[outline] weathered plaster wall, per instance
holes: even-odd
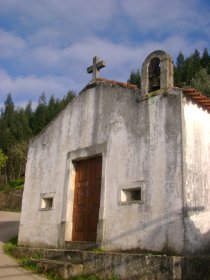
[[[108,248],[125,249],[138,247],[150,250],[168,250],[181,251],[183,247],[182,205],[182,196],[181,185],[182,169],[181,164],[182,160],[181,141],[181,96],[178,90],[167,96],[158,95],[136,104],[133,99],[122,98],[118,100],[118,105],[112,115],[107,152],[105,190],[106,188],[105,215],[106,222],[104,240],[103,245]],[[136,186],[142,186],[143,192],[143,203],[133,203],[129,205],[121,205],[119,196],[120,190]],[[118,203],[116,203],[116,197],[118,197]]]
[[[139,248],[158,251],[163,250],[183,251],[182,195],[182,159],[181,136],[181,95],[179,90],[175,90],[168,95],[158,95],[138,103],[136,101],[135,91],[116,86],[104,85],[99,85],[85,91],[77,98],[39,135],[31,142],[28,157],[19,236],[19,244],[32,245],[57,246],[62,243],[62,239],[71,240],[72,220],[71,222],[74,188],[74,167],[71,160],[102,154],[103,158],[101,199],[97,237],[104,247],[112,249],[124,249]],[[143,201],[139,203],[123,204],[120,198],[121,190],[137,186],[142,188]],[[40,195],[48,194],[54,197],[53,209],[48,211],[40,210]]]
[[[72,222],[65,219],[71,219],[72,213],[68,209],[71,205],[73,200],[72,183],[68,181],[71,163],[69,160],[69,153],[75,153],[79,158],[94,155],[99,152],[105,154],[105,148],[100,149],[100,143],[104,148],[107,142],[109,131],[110,116],[117,105],[119,97],[133,94],[130,90],[119,87],[112,87],[100,86],[85,91],[77,98],[41,133],[31,142],[29,150],[26,171],[25,187],[23,197],[22,211],[19,235],[19,244],[45,245],[46,246],[57,246],[59,241],[59,236],[64,234],[61,225]],[[46,211],[40,211],[41,194],[47,194],[54,197],[54,205],[52,210]],[[69,239],[66,235],[71,233],[67,230],[64,238]]]
[[[185,205],[184,209],[185,221],[185,233],[186,251],[189,253],[198,253],[208,251],[210,247],[210,192],[210,179],[209,175],[210,165],[210,117],[209,113],[190,101],[185,99],[184,102],[184,129],[185,133],[184,142],[185,149],[184,150],[185,174]]]

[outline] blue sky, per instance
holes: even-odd
[[[107,67],[101,70],[102,77],[126,82],[132,69],[140,68],[144,60],[149,53],[157,49],[161,49],[168,52],[175,60],[180,50],[186,57],[197,48],[202,54],[204,47],[208,48],[210,54],[210,1],[204,0],[78,0],[0,0],[0,107],[2,107],[8,92],[12,93],[13,99],[18,106],[24,106],[30,99],[35,104],[43,91],[48,97],[52,95],[62,98],[69,90],[80,91],[91,79],[91,75],[86,73],[86,68],[91,65],[93,56],[97,55],[106,61]]]

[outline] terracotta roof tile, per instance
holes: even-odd
[[[201,93],[195,89],[193,88],[186,88],[182,90],[184,91],[183,92],[185,96],[189,98],[197,104],[203,108],[209,111],[210,113],[210,99],[206,96]]]
[[[115,80],[110,80],[102,78],[97,78],[96,81],[97,83],[97,81],[105,84],[117,85],[128,88],[134,89],[138,89],[136,85],[131,84],[123,82],[113,81]]]
[[[138,89],[136,85],[131,84],[122,82],[114,81],[115,80],[110,80],[103,78],[98,78],[94,81],[90,81],[88,85],[86,86],[85,87],[81,92],[83,92],[85,90],[89,88],[94,87],[100,84],[115,85],[120,86],[126,88],[133,89],[137,90]]]

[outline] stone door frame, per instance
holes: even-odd
[[[63,200],[62,214],[61,221],[61,229],[59,241],[59,246],[62,247],[65,245],[65,241],[72,241],[73,217],[74,190],[75,188],[75,178],[76,174],[74,162],[80,160],[91,158],[97,156],[102,156],[102,166],[101,189],[101,197],[100,202],[99,217],[97,229],[97,233],[96,242],[101,243],[104,238],[105,223],[104,216],[105,192],[105,174],[107,147],[106,143],[103,144],[100,144],[77,150],[69,152],[67,156],[64,187]]]

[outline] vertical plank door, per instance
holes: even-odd
[[[73,221],[73,228],[72,241],[96,241],[97,229],[99,214],[100,203],[101,185],[102,159],[102,157],[96,157],[90,159],[79,161],[75,163],[76,167],[75,191],[74,196]]]

